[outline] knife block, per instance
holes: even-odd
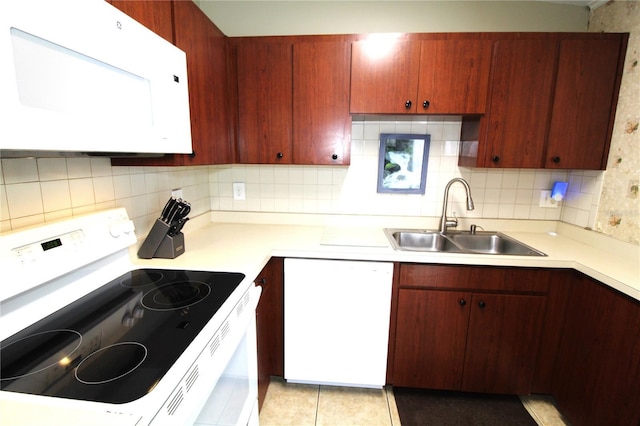
[[[177,257],[185,252],[184,235],[181,231],[172,236],[167,234],[172,226],[159,219],[157,219],[147,237],[137,253],[138,257],[145,259],[157,258],[172,259]]]

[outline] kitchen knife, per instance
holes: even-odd
[[[178,204],[178,207],[175,212],[171,215],[169,224],[170,223],[172,224],[179,220],[184,218],[185,217],[189,214],[191,208],[189,203],[180,201]]]
[[[185,223],[189,220],[189,218],[185,218],[177,221],[177,223],[171,227],[168,233],[168,235],[173,236],[177,235],[182,229],[183,228]]]
[[[172,198],[170,198],[165,205],[163,209],[160,217],[163,222],[167,223],[168,214],[173,203],[174,199]]]
[[[168,212],[167,216],[167,220],[164,222],[171,225],[172,223],[175,215],[179,209],[180,207],[181,200],[175,200],[174,198],[173,202],[174,201],[172,206]]]

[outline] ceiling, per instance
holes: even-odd
[[[608,0],[536,0],[539,1],[545,1],[553,3],[572,4],[578,6],[588,7],[592,10],[606,3]]]

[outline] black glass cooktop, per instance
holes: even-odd
[[[129,272],[60,310],[52,314],[0,343],[0,390],[110,403],[126,403],[139,398],[150,392],[245,277],[237,273],[150,269],[142,269]]]

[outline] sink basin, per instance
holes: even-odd
[[[523,255],[528,256],[544,256],[545,254],[501,233],[487,232],[479,232],[475,234],[465,233],[455,233],[447,234],[447,237],[467,251],[476,253],[491,254]]]
[[[430,231],[408,230],[405,231],[400,230],[386,234],[396,250],[420,251],[441,252],[461,252],[460,248],[445,236],[438,232]]]
[[[537,256],[546,256],[545,254],[514,239],[498,232],[479,232],[472,234],[468,231],[447,233],[446,235],[435,230],[399,229],[385,229],[385,233],[395,250],[409,251],[485,254],[506,255]]]

